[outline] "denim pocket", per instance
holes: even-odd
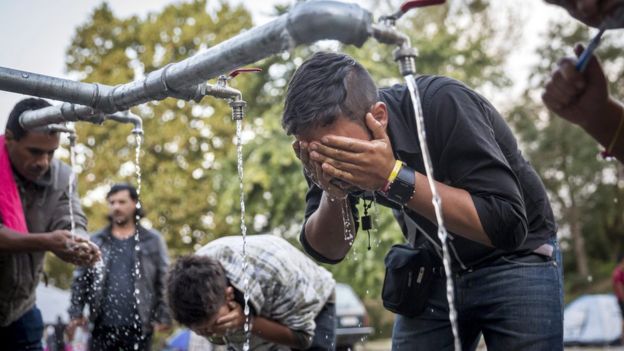
[[[548,257],[536,254],[531,254],[531,255],[516,257],[510,257],[502,256],[501,259],[507,263],[513,264],[521,266],[533,267],[548,266],[556,266],[556,263],[553,257]]]

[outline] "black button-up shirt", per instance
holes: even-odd
[[[512,132],[502,117],[488,101],[458,81],[438,76],[421,76],[417,78],[425,123],[428,147],[430,151],[436,180],[450,186],[463,189],[470,193],[482,225],[495,248],[489,247],[449,232],[454,253],[454,266],[463,268],[477,265],[507,253],[527,254],[555,237],[557,228],[544,186],[534,169],[522,156]],[[389,116],[388,132],[396,158],[403,161],[420,173],[425,173],[417,132],[413,107],[407,86],[396,85],[390,88],[380,89],[380,100],[387,104]],[[394,208],[395,216],[407,238],[408,229],[404,215],[408,215],[420,228],[437,241],[437,226],[426,218],[410,210]],[[306,220],[319,206],[322,190],[309,181],[310,186],[306,198]],[[318,260],[330,263],[336,263],[313,251],[304,237],[305,223],[300,239],[306,251]],[[359,218],[355,205],[358,197],[351,197],[354,218]],[[380,203],[387,206],[391,205],[377,196]]]

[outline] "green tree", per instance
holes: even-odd
[[[593,276],[603,277],[608,275],[615,257],[622,248],[622,225],[623,215],[622,166],[616,162],[607,162],[597,155],[600,150],[597,143],[581,129],[557,117],[546,109],[541,101],[540,96],[556,62],[562,57],[571,55],[573,45],[578,42],[588,42],[590,36],[587,28],[571,21],[563,21],[551,24],[545,43],[536,51],[541,59],[534,69],[528,86],[521,99],[510,113],[511,121],[520,137],[526,153],[544,181],[556,214],[565,251],[572,255],[565,255],[565,268],[568,291],[575,291],[576,286],[582,290],[592,286]],[[623,98],[622,85],[614,84],[624,75],[624,66],[617,60],[620,54],[615,38],[607,36],[597,54],[604,60],[607,71],[612,80],[611,91],[616,97]]]

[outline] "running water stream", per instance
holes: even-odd
[[[75,242],[75,232],[76,224],[75,222],[73,202],[74,197],[76,176],[75,175],[75,168],[76,158],[75,154],[76,134],[73,132],[68,135],[70,146],[69,144],[70,158],[70,169],[71,167],[69,178],[69,211],[71,226],[71,231],[72,241]]]
[[[449,317],[452,329],[454,340],[454,349],[458,351],[461,350],[461,346],[458,333],[457,320],[457,312],[454,301],[454,293],[451,266],[451,261],[447,242],[448,234],[444,225],[442,209],[442,202],[436,187],[435,181],[433,177],[433,170],[432,163],[426,140],[426,135],[421,102],[416,81],[414,75],[410,74],[405,76],[406,83],[412,100],[415,114],[415,118],[420,146],[422,152],[427,178],[432,194],[432,201],[435,211],[438,228],[437,234],[438,238],[441,242],[443,251],[443,262],[446,278],[447,299],[449,307]]]
[[[137,193],[138,197],[136,205],[135,218],[135,223],[136,229],[134,237],[135,241],[135,267],[133,276],[135,283],[140,277],[140,248],[139,227],[141,203],[141,184],[142,186],[141,174],[140,157],[142,142],[142,132],[136,132],[135,135],[136,144],[135,151],[135,173],[137,180]],[[142,322],[138,310],[138,306],[140,303],[140,292],[136,287],[134,290],[135,304],[135,325],[138,329]],[[135,342],[134,349],[138,351],[139,344]],[[141,338],[143,341],[143,334]]]
[[[243,347],[244,351],[250,350],[250,327],[249,286],[249,277],[247,273],[248,267],[248,262],[246,248],[246,240],[247,228],[245,222],[245,207],[243,181],[243,164],[242,141],[242,120],[238,119],[236,121],[236,136],[237,158],[237,169],[239,181],[240,199],[240,208],[241,212],[240,219],[240,225],[243,242],[242,250],[243,260],[243,265],[242,270],[243,274],[244,308],[245,322],[244,324],[245,340]]]

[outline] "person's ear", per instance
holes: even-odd
[[[12,131],[8,129],[6,129],[5,132],[5,139],[7,142],[12,141],[10,142],[15,141],[14,135]]]
[[[371,107],[370,112],[373,116],[383,127],[385,129],[387,128],[388,120],[388,114],[386,105],[382,102],[377,102]]]

